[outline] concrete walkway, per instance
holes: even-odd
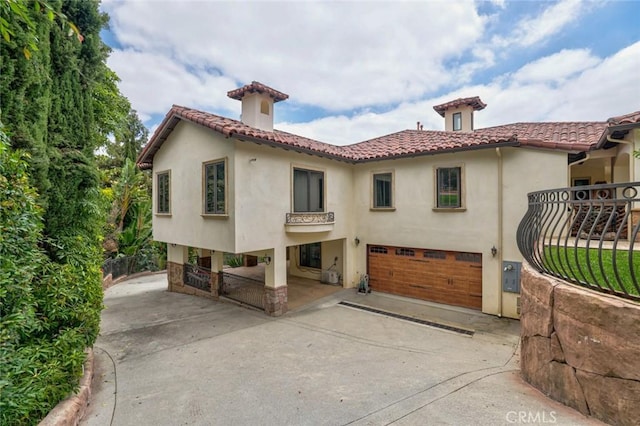
[[[535,424],[596,425],[600,423],[552,401],[524,383],[518,375],[517,322],[474,313],[374,295],[356,295],[354,290],[344,290],[277,319],[231,304],[167,292],[166,275],[153,275],[124,282],[106,291],[101,333],[94,348],[96,364],[93,398],[81,425],[431,425],[435,424],[468,425]],[[338,305],[343,300],[401,311],[410,315],[425,311],[430,318],[463,325],[475,331],[473,337]]]

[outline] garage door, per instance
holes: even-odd
[[[370,284],[373,290],[388,293],[441,303],[478,309],[482,308],[482,255],[478,253],[457,252],[414,248],[371,245],[368,248],[368,269]]]

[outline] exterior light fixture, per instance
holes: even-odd
[[[498,250],[497,249],[494,244],[494,246],[491,249],[491,253],[493,257],[495,257],[497,253]]]
[[[266,265],[270,265],[271,261],[272,260],[270,256],[265,256],[264,259]]]
[[[360,243],[360,239],[356,236],[354,240],[355,245],[358,246]]]

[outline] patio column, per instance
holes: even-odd
[[[168,291],[180,292],[184,285],[183,279],[184,273],[184,264],[188,262],[188,247],[169,243],[167,246],[167,265],[168,287]]]
[[[211,265],[211,250],[207,249],[199,248],[198,251],[198,266],[204,267],[205,268],[210,269]]]
[[[280,316],[287,312],[288,306],[286,268],[286,247],[277,247],[271,250],[268,250],[266,256],[272,258],[265,268],[265,284],[263,301],[265,312],[272,316]]]
[[[222,279],[221,276],[223,270],[224,256],[224,252],[220,251],[213,251],[210,258],[211,278],[211,292],[213,296],[217,299],[220,293],[220,284]]]

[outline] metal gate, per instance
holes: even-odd
[[[237,275],[231,274],[223,271],[219,294],[225,297],[260,309],[264,309],[264,283],[263,281]]]

